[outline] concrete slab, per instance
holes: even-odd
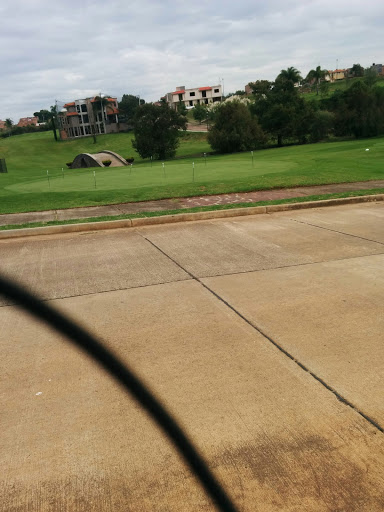
[[[121,211],[113,205],[104,205],[106,206],[93,207],[89,207],[70,209],[57,210],[57,220],[62,220],[79,219],[96,217],[120,215]]]
[[[380,511],[384,508],[382,463],[384,459],[383,436],[371,425],[280,352],[198,283],[190,281],[58,300],[54,303],[96,332],[146,379],[185,426],[242,511]],[[182,511],[213,510],[174,452],[137,406],[95,366],[70,347],[59,343],[58,336],[18,312],[15,307],[0,308],[0,338],[3,410],[0,419],[2,438],[2,475],[0,487],[0,511],[24,511],[90,510],[124,512],[128,510]]]
[[[21,224],[37,222],[45,222],[57,220],[55,211],[43,211],[41,212],[30,212],[24,213],[8,214],[0,215],[0,226],[4,226],[14,224]]]
[[[358,239],[296,222],[289,218],[290,212],[272,216],[260,216],[184,224],[140,228],[139,232],[153,242],[187,270],[196,276],[202,277],[273,268],[285,266],[380,253],[384,252],[383,246],[373,242]]]
[[[384,254],[368,257],[253,273],[209,279],[203,281],[281,346],[363,412],[384,427],[384,404],[383,400],[384,382],[384,347],[383,343],[384,321],[383,309],[384,299]]]
[[[132,287],[144,286],[177,280],[189,279],[188,275],[135,232],[125,229],[76,234],[56,235],[11,240],[1,240],[0,245],[1,256],[0,263],[0,271],[22,282],[45,299],[87,294]],[[0,298],[0,305],[5,303],[4,299]]]
[[[349,234],[384,243],[384,204],[381,202],[371,204],[364,204],[345,206],[337,209],[337,211],[318,208],[318,209],[291,213],[290,217],[296,220]]]

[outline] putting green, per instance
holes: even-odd
[[[9,173],[0,175],[0,213],[20,212],[158,199],[206,194],[214,194],[297,186],[375,180],[384,178],[384,138],[312,144],[254,151],[253,160],[250,152],[227,155],[210,155],[205,134],[187,134],[182,138],[176,159],[165,162],[164,169],[161,162],[144,160],[134,153],[131,144],[132,135],[123,133],[99,137],[95,146],[89,138],[55,143],[50,132],[10,137],[0,140],[0,157],[6,157]],[[133,167],[82,169],[68,169],[65,164],[81,152],[96,152],[105,149],[115,151],[124,156],[134,155],[135,159]]]

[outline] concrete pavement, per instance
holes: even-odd
[[[4,240],[0,241],[0,270],[19,279],[104,339],[107,344],[140,373],[182,423],[242,511],[381,511],[384,507],[384,477],[381,469],[384,459],[383,357],[382,340],[383,327],[384,203],[371,203],[173,225]],[[171,447],[136,404],[90,361],[60,340],[57,335],[3,300],[0,308],[1,386],[1,458],[0,511],[75,511],[214,510]]]

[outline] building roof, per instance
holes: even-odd
[[[75,106],[75,102],[69,102],[65,104],[64,103],[64,108],[72,106]]]
[[[100,98],[99,96],[95,96],[91,101],[92,103],[96,102],[100,102]],[[113,102],[117,100],[117,98],[107,97],[109,98],[102,98],[105,99],[110,102]]]
[[[70,116],[76,116],[80,115],[79,113],[75,112],[69,112],[65,115]]]
[[[178,94],[182,94],[185,93],[185,90],[181,90],[177,91],[170,93],[174,95]]]
[[[199,91],[210,90],[213,88],[211,87],[201,87],[200,86]]]

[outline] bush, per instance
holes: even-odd
[[[68,162],[67,161],[66,166],[70,168],[73,162]]]
[[[103,160],[102,162],[104,166],[109,167],[112,162],[110,159],[106,159],[108,160]]]

